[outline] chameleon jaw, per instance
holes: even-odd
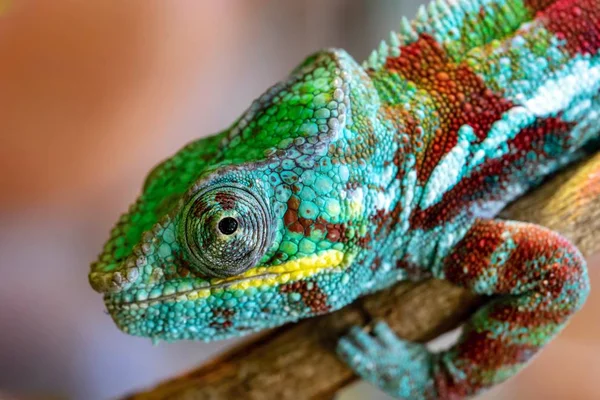
[[[109,309],[125,309],[131,307],[143,308],[170,300],[181,301],[192,301],[208,297],[216,291],[223,290],[246,290],[250,288],[256,288],[264,285],[271,286],[282,284],[312,276],[325,270],[332,270],[342,266],[345,254],[338,250],[326,250],[321,253],[286,262],[280,265],[268,267],[264,266],[255,267],[236,277],[224,278],[214,278],[209,281],[201,280],[192,283],[188,280],[176,286],[163,283],[155,287],[148,293],[144,287],[135,290],[135,294],[131,293],[131,300],[125,300],[124,293],[106,293],[105,300]]]
[[[146,298],[142,300],[137,299],[127,302],[122,302],[110,303],[114,306],[118,306],[120,308],[127,308],[127,306],[136,305],[144,309],[144,305],[152,305],[169,300],[174,299],[177,301],[196,300],[195,299],[208,297],[213,290],[226,289],[235,284],[254,279],[275,279],[279,274],[262,274],[256,276],[240,278],[235,280],[214,284],[205,285],[199,288],[195,288],[187,290],[179,291],[172,293],[160,295],[158,297]],[[107,294],[105,298],[110,301],[112,294]],[[207,281],[203,281],[204,284]]]

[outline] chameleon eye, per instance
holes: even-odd
[[[219,221],[218,228],[221,233],[225,235],[231,235],[236,232],[238,225],[238,223],[236,219],[231,217],[225,217]]]
[[[255,266],[266,251],[271,240],[272,224],[268,207],[264,200],[252,191],[240,185],[228,183],[228,184],[208,188],[196,194],[184,208],[179,233],[183,245],[191,261],[191,266],[207,276],[214,277],[228,277],[237,275]]]

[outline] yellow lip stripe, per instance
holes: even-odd
[[[344,255],[342,251],[330,249],[317,254],[286,262],[276,266],[269,267],[261,266],[248,270],[243,274],[235,277],[210,279],[211,286],[216,285],[222,285],[231,282],[233,283],[227,287],[230,289],[244,290],[253,287],[257,287],[265,285],[273,286],[279,284],[284,284],[290,281],[294,281],[314,275],[322,270],[335,268],[340,266],[343,263]],[[208,297],[210,294],[210,290],[201,290],[198,297]],[[256,280],[251,278],[256,276]]]

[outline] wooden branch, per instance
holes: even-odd
[[[469,316],[484,300],[442,281],[430,280],[418,283],[401,283],[392,288],[364,298],[338,312],[274,330],[253,339],[189,373],[162,383],[150,391],[131,395],[129,399],[143,400],[158,399],[314,399],[331,399],[339,389],[356,379],[350,370],[338,360],[333,351],[337,339],[353,324],[364,325],[376,319],[385,319],[401,337],[415,341],[427,341],[457,326]],[[558,231],[577,244],[586,256],[600,249],[600,243],[596,239],[600,230],[600,154],[593,158],[552,178],[540,188],[520,199],[501,213],[503,218],[534,222]]]

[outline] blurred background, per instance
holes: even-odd
[[[118,216],[139,193],[143,178],[153,165],[191,140],[218,131],[232,122],[259,94],[290,71],[306,55],[325,46],[343,47],[360,61],[399,23],[401,15],[413,16],[421,0],[334,0],[278,1],[272,0],[150,1],[88,1],[0,0],[0,397],[35,398],[106,399],[147,386],[192,367],[231,344],[176,343],[152,346],[149,340],[128,336],[118,331],[104,311],[102,300],[87,284],[88,265],[96,257]],[[600,375],[600,292],[595,290],[585,309],[574,318],[569,328],[522,374],[483,399],[597,399],[600,395],[596,378]],[[340,395],[344,399],[385,399],[384,395],[360,383]],[[591,261],[593,283],[600,284],[600,259]]]

